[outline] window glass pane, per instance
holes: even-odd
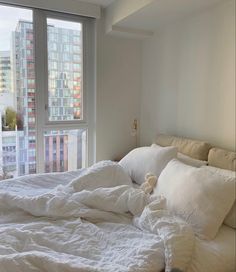
[[[45,172],[55,172],[70,171],[78,169],[86,166],[87,144],[87,129],[78,129],[76,130],[56,130],[46,131],[44,134],[44,154],[45,168]]]
[[[36,171],[36,140],[35,111],[35,81],[34,58],[33,34],[32,11],[28,9],[18,8],[8,6],[0,5],[0,179],[4,179],[37,172]]]
[[[83,107],[82,92],[82,37],[82,24],[79,23],[47,18],[48,38],[48,95],[49,121],[65,121],[82,120]]]

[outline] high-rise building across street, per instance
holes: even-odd
[[[0,178],[13,177],[28,174],[36,173],[37,169],[36,148],[37,135],[36,116],[36,87],[35,76],[34,43],[33,24],[31,20],[23,20],[19,19],[11,36],[11,47],[9,51],[0,51],[0,114],[1,120],[0,125]],[[75,30],[56,26],[50,22],[48,29],[48,97],[49,121],[80,120],[82,113],[82,102],[81,81],[82,73],[81,69],[82,55],[82,37],[81,30]],[[45,131],[44,138],[45,172],[64,171],[82,167],[85,164],[81,155],[85,150],[85,131],[81,130],[59,130]],[[70,151],[71,146],[78,151],[75,156],[67,156]]]

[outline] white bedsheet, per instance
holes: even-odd
[[[236,230],[233,229],[224,225],[220,229],[215,239],[211,241],[200,240],[199,238],[196,239],[195,248],[192,261],[190,266],[188,272],[236,272]]]
[[[30,176],[0,183],[0,272],[25,272],[48,271],[52,272],[89,271],[100,271],[104,272],[119,271],[145,271],[152,272],[161,271],[165,266],[167,272],[175,268],[184,271],[191,259],[195,240],[192,230],[181,219],[173,217],[165,208],[165,199],[151,197],[139,189],[134,189],[129,178],[125,176],[121,169],[117,164],[110,162],[103,162],[87,170],[71,173],[62,174]]]

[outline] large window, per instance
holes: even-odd
[[[83,35],[82,24],[69,21],[47,18],[48,66],[48,74],[49,78],[48,91],[48,115],[49,121],[60,121],[83,120],[83,80],[82,82],[83,73],[82,69],[83,65],[83,46],[82,48],[83,40]],[[56,104],[55,102],[55,98],[57,98]]]
[[[93,24],[91,19],[39,10],[2,5],[0,4],[0,144],[0,180],[13,177],[40,172],[49,172],[74,170],[86,166],[88,162],[93,162],[94,112],[94,102],[93,89],[94,85],[93,56],[93,48],[91,41],[93,41]]]

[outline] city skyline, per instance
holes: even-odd
[[[10,55],[11,75],[11,86],[9,90],[4,92],[8,95],[12,93],[12,98],[1,96],[0,107],[5,109],[0,112],[0,118],[6,122],[6,110],[12,108],[15,110],[15,130],[3,125],[2,123],[0,130],[0,172],[7,169],[11,170],[11,175],[8,177],[36,173],[36,114],[35,95],[34,50],[33,23],[28,20],[23,20],[19,17],[15,29],[10,35],[11,43]],[[48,19],[48,63],[49,121],[60,121],[81,119],[82,114],[82,92],[81,88],[82,58],[81,43],[82,45],[81,24],[77,23],[64,22],[59,20],[52,19]],[[70,131],[56,130],[44,132],[45,164],[45,172],[73,170],[85,166],[86,157],[85,159],[87,133],[86,129],[79,129]],[[68,152],[74,148],[75,150],[74,155],[68,156]],[[8,105],[11,98],[13,101]]]

